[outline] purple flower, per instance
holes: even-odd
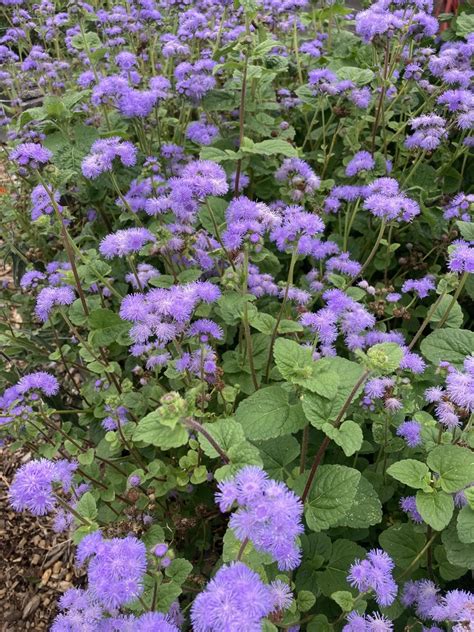
[[[409,279],[405,281],[401,289],[403,293],[412,291],[420,298],[424,298],[428,296],[429,292],[435,290],[435,280],[433,276],[429,275],[419,279]]]
[[[9,491],[10,503],[17,512],[27,509],[33,514],[39,516],[49,513],[56,505],[56,500],[53,494],[53,483],[61,483],[66,492],[70,487],[72,474],[78,465],[64,460],[54,462],[43,458],[31,461],[20,467],[15,475]]]
[[[190,163],[183,168],[181,175],[181,180],[185,186],[189,187],[193,194],[200,198],[210,195],[217,196],[224,195],[228,190],[228,186],[226,174],[224,170],[220,165],[208,160],[198,160]]]
[[[342,632],[393,632],[393,622],[379,613],[373,613],[370,615],[363,615],[354,610],[347,615],[347,624],[343,627]]]
[[[191,618],[194,632],[222,632],[226,630],[260,630],[262,619],[278,608],[281,601],[280,587],[274,588],[263,583],[259,575],[241,562],[235,562],[229,565],[222,566],[206,587],[204,591],[197,595],[191,609]]]
[[[466,371],[464,372],[453,369],[449,371],[446,377],[446,391],[451,401],[459,407],[466,409],[470,412],[474,412],[474,372],[472,368],[472,364],[469,360],[465,360],[464,364]]]
[[[456,240],[449,249],[449,255],[448,266],[450,271],[460,273],[466,272],[473,273],[474,271],[474,242],[469,242],[462,240]]]
[[[34,222],[36,220],[44,214],[51,215],[54,210],[49,193],[41,183],[32,189],[31,196],[32,208],[31,213],[31,217]],[[59,204],[60,195],[58,191],[53,191],[52,194],[60,213],[63,209]]]
[[[416,614],[423,619],[430,618],[433,607],[437,606],[439,602],[439,589],[432,581],[424,579],[425,580],[409,581],[405,583],[401,597],[401,603],[406,607],[416,605]]]
[[[34,389],[40,391],[47,396],[52,396],[58,393],[59,389],[59,384],[56,378],[52,375],[46,372],[41,371],[25,375],[20,379],[17,385],[18,394],[25,395]]]
[[[385,177],[377,179],[368,185],[363,207],[377,217],[387,220],[401,220],[409,222],[420,213],[419,205],[413,200],[407,197],[404,193],[399,191],[399,186],[397,181],[392,178]]]
[[[35,311],[36,316],[44,323],[48,320],[51,310],[56,306],[64,306],[72,304],[75,299],[75,294],[72,288],[68,286],[61,286],[59,287],[47,287],[42,289],[39,293],[36,300]]]
[[[320,179],[306,162],[298,158],[286,158],[275,174],[277,181],[285,183],[289,187],[291,200],[298,201],[303,199],[304,195],[308,195],[314,192],[320,186]]]
[[[118,158],[124,166],[130,167],[136,164],[137,149],[131,142],[125,141],[118,137],[113,137],[105,139],[101,139],[94,142],[91,148],[91,153],[85,157],[82,163],[82,172],[85,177],[93,180],[103,173],[108,171],[112,171],[114,159]]]
[[[304,531],[301,521],[303,509],[300,499],[282,483],[269,479],[263,470],[255,466],[246,466],[233,479],[225,481],[219,485],[219,491],[216,498],[222,510],[228,510],[236,500],[240,508],[230,517],[230,525],[239,540],[249,539],[257,550],[270,554],[278,563],[279,570],[290,570],[296,568],[300,562],[301,552],[295,541],[296,537]]]
[[[101,241],[99,248],[100,253],[108,259],[118,256],[127,256],[135,252],[139,252],[146,243],[155,242],[156,237],[145,228],[141,227],[134,228],[124,229],[108,235]]]
[[[366,151],[357,152],[347,165],[345,171],[346,175],[350,177],[357,175],[361,171],[365,170],[368,171],[373,169],[375,165],[375,162],[372,155]]]
[[[350,567],[347,579],[351,586],[356,587],[361,592],[374,591],[377,603],[381,606],[388,606],[392,604],[395,599],[397,592],[397,586],[392,576],[392,571],[395,565],[389,555],[382,550],[378,549],[373,549],[367,553],[367,559],[361,561],[356,560],[354,564]]]
[[[216,63],[210,59],[200,59],[194,63],[186,62],[180,63],[176,68],[174,73],[176,80],[176,89],[178,93],[183,94],[196,102],[200,101],[207,92],[214,88],[216,81],[212,73]]]
[[[189,124],[186,130],[186,138],[200,145],[206,146],[211,144],[217,136],[219,131],[217,127],[202,121],[197,121]]]
[[[122,538],[103,539],[101,532],[95,532],[85,537],[79,544],[77,550],[78,563],[82,565],[88,560],[87,574],[89,585],[89,591],[97,601],[107,609],[114,609],[133,601],[143,593],[143,576],[146,570],[146,546],[134,536],[129,536]]]
[[[208,319],[200,319],[193,322],[186,332],[187,336],[197,336],[202,343],[208,342],[209,337],[219,340],[223,340],[223,329],[216,323]]]
[[[416,504],[416,496],[409,496],[407,497],[402,497],[400,500],[400,507],[404,512],[408,514],[409,518],[414,522],[418,524],[423,524],[423,519],[419,513]]]
[[[404,439],[409,447],[416,447],[421,445],[421,423],[414,421],[405,421],[397,428],[396,434]]]
[[[474,203],[474,194],[466,194],[462,192],[458,194],[447,204],[443,213],[443,217],[447,220],[454,219],[460,219],[464,221],[471,222],[471,217],[470,210]]]
[[[447,137],[446,122],[443,118],[435,114],[426,114],[410,120],[410,125],[413,131],[412,135],[407,137],[405,141],[405,146],[410,149],[416,148],[420,148],[426,151],[431,151],[437,148],[443,139]]]
[[[280,220],[279,216],[275,213],[271,211],[267,205],[261,202],[255,202],[244,196],[239,196],[231,201],[226,211],[227,228],[223,233],[222,238],[225,246],[231,250],[235,250],[240,249],[245,239],[252,244],[257,244],[267,230],[279,224]]]
[[[51,151],[47,149],[38,143],[28,142],[19,145],[10,152],[9,158],[13,161],[17,162],[21,167],[28,167],[32,169],[36,169],[50,161],[53,155]]]
[[[298,254],[311,254],[315,245],[320,243],[318,235],[324,231],[324,223],[318,215],[306,212],[299,206],[288,206],[283,211],[279,222],[275,223],[270,234],[270,240],[274,242],[280,251],[292,250],[296,245]]]

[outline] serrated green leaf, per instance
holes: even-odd
[[[437,531],[442,531],[449,523],[453,514],[454,508],[454,502],[452,496],[442,491],[433,490],[430,494],[420,490],[416,495],[416,506],[418,511],[425,522]]]
[[[462,368],[465,357],[471,354],[474,347],[474,332],[462,329],[452,329],[450,328],[437,330],[428,335],[421,343],[420,347],[422,353],[430,362],[436,366],[442,361],[448,361],[458,368]]]
[[[391,526],[379,535],[379,542],[382,547],[392,558],[397,566],[403,569],[412,566],[414,572],[423,560],[421,558],[414,562],[425,545],[426,541],[425,536],[421,533],[415,531],[413,525],[406,523]]]
[[[405,459],[393,464],[387,469],[387,473],[398,481],[415,489],[424,489],[429,488],[430,472],[425,463],[412,459]]]
[[[474,510],[467,505],[460,509],[457,519],[457,529],[458,537],[461,542],[465,544],[474,544]]]
[[[474,479],[474,456],[472,451],[467,448],[452,445],[438,446],[430,452],[427,459],[427,463],[430,468],[439,475],[438,483],[445,492],[454,493],[469,485]]]

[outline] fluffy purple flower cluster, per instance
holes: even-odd
[[[378,604],[383,607],[390,606],[394,601],[398,591],[397,585],[393,578],[392,573],[394,567],[394,563],[388,554],[382,550],[378,549],[373,549],[367,553],[367,558],[361,561],[357,561],[349,568],[348,581],[351,586],[355,587],[362,593],[373,591]]]
[[[365,151],[361,151],[356,153],[346,166],[345,172],[348,177],[354,176],[358,174],[362,171],[369,171],[373,169],[375,165],[375,162],[373,157],[369,152]]]
[[[308,327],[317,337],[318,347],[323,356],[332,356],[336,354],[335,344],[340,332],[343,334],[346,343],[351,350],[365,346],[364,337],[365,332],[375,326],[375,317],[371,314],[359,303],[355,301],[343,291],[335,289],[324,292],[322,297],[327,305],[314,313],[308,312],[302,315],[300,319],[303,326]]]
[[[410,124],[413,134],[407,137],[405,141],[405,146],[410,149],[419,148],[425,151],[432,151],[440,145],[443,139],[447,137],[446,122],[442,117],[433,113],[424,115],[411,119]]]
[[[457,240],[451,244],[448,263],[449,268],[452,272],[461,273],[474,273],[474,242],[469,242],[462,240]]]
[[[435,404],[435,415],[439,422],[448,429],[452,429],[461,426],[461,420],[465,415],[474,412],[474,356],[467,356],[464,361],[464,372],[448,365],[447,372],[445,389],[440,386],[435,387],[431,387],[425,391],[425,398],[427,402]]]
[[[236,250],[240,249],[245,241],[254,245],[261,241],[265,233],[280,223],[280,219],[278,215],[272,211],[267,205],[261,202],[255,202],[244,196],[241,196],[232,200],[226,211],[227,228],[222,236],[223,241],[226,247],[230,250]]]
[[[310,70],[308,74],[308,82],[315,95],[336,96],[340,98],[345,97],[358,108],[362,109],[366,109],[369,105],[371,101],[371,90],[365,86],[359,89],[351,80],[338,80],[337,75],[326,67],[314,70]]]
[[[54,483],[58,483],[67,492],[71,489],[72,476],[78,465],[65,460],[55,461],[50,461],[44,458],[31,461],[20,467],[15,476],[9,491],[10,503],[16,511],[28,510],[36,516],[41,516],[51,512],[56,507],[57,501],[54,494]]]
[[[52,158],[52,152],[38,143],[27,142],[19,145],[10,152],[9,158],[24,169],[38,169],[49,162]]]
[[[235,502],[239,505],[238,510],[231,515],[230,525],[237,537],[242,541],[249,539],[257,550],[268,553],[277,561],[280,570],[292,570],[300,564],[301,554],[300,549],[295,540],[304,530],[301,520],[303,509],[300,499],[281,482],[270,479],[262,469],[256,466],[248,466],[241,469],[235,477],[220,483],[216,499],[222,511],[229,511]]]
[[[474,206],[474,194],[466,194],[462,192],[451,199],[449,203],[447,204],[443,213],[443,217],[447,220],[455,219],[459,219],[463,221],[470,222],[471,220],[471,210]]]
[[[365,615],[361,614],[356,611],[351,611],[347,617],[347,622],[341,632],[393,632],[393,622],[384,616],[377,613],[373,613],[370,615]]]
[[[298,158],[286,158],[283,162],[279,169],[275,172],[275,177],[278,181],[283,183],[288,187],[290,198],[294,201],[299,201],[303,199],[305,195],[309,195],[319,188],[320,183],[320,179],[306,162]]]
[[[217,632],[247,630],[256,632],[262,628],[262,620],[270,614],[288,608],[292,600],[290,591],[287,585],[280,581],[276,581],[269,585],[265,584],[257,573],[240,561],[221,567],[214,577],[194,601],[191,610],[191,618],[194,632]]]
[[[81,566],[87,562],[88,591],[106,609],[112,611],[132,601],[141,595],[143,591],[143,578],[147,565],[145,544],[132,535],[122,538],[105,539],[99,530],[82,539],[77,548],[77,563]]]
[[[408,222],[412,221],[416,216],[420,214],[420,208],[417,202],[413,200],[400,191],[399,183],[395,179],[386,177],[377,179],[367,186],[367,192],[363,204],[363,208],[367,210],[375,216],[387,221],[396,220],[400,220]]]
[[[406,581],[401,598],[402,604],[406,607],[414,607],[418,617],[424,621],[443,622],[449,624],[454,632],[462,632],[471,628],[474,621],[474,594],[463,590],[451,590],[442,595],[439,588],[430,580]]]
[[[156,288],[144,293],[130,294],[123,299],[120,311],[121,318],[133,323],[130,331],[130,335],[135,344],[131,348],[132,355],[137,356],[145,354],[149,356],[149,366],[162,366],[171,358],[165,350],[166,345],[180,336],[208,335],[217,339],[222,336],[221,330],[210,321],[201,322],[189,327],[192,315],[199,303],[212,303],[219,298],[220,292],[217,286],[210,282],[206,281],[174,286],[168,289]],[[209,362],[205,372],[210,374],[215,372],[215,357],[212,350],[205,346],[193,354],[185,353],[178,360],[177,369],[181,371],[198,369],[198,376],[204,363]]]
[[[102,240],[99,247],[99,251],[104,257],[109,259],[117,256],[121,257],[128,256],[141,250],[145,244],[155,242],[156,238],[148,229],[141,227],[124,229],[108,235]]]
[[[113,160],[117,159],[125,166],[130,167],[136,165],[137,153],[137,149],[130,141],[124,141],[118,137],[111,137],[113,138],[101,139],[94,142],[91,148],[91,153],[85,157],[82,163],[82,172],[85,177],[91,179],[95,179],[103,173],[113,171]]]
[[[398,428],[396,434],[401,437],[405,440],[408,447],[413,448],[418,446],[422,444],[421,433],[421,424],[416,421],[404,421]]]

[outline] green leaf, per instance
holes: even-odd
[[[297,608],[299,612],[306,612],[312,608],[316,600],[315,596],[311,591],[303,590],[298,592],[296,603]]]
[[[247,142],[242,143],[241,151],[245,153],[249,153],[267,156],[279,155],[280,154],[289,157],[298,157],[298,152],[296,148],[286,141],[282,139],[271,139],[262,141],[254,144],[250,139],[243,139]]]
[[[466,38],[469,35],[474,31],[474,14],[464,12],[457,16],[455,22],[455,27],[456,35]]]
[[[280,386],[271,386],[257,391],[239,404],[236,413],[236,418],[243,428],[245,436],[250,440],[263,440],[293,433],[304,427],[306,421],[299,405],[291,405],[289,399],[289,393]]]
[[[154,546],[159,543],[163,543],[165,540],[165,536],[164,531],[160,525],[152,525],[141,538],[149,550]]]
[[[336,373],[332,371],[323,363],[313,361],[311,349],[307,347],[304,347],[293,341],[283,338],[278,338],[275,343],[274,350],[274,356],[277,367],[283,378],[293,383],[301,386],[326,398],[331,399],[335,396],[337,391],[338,377]]]
[[[321,429],[325,423],[335,421],[341,409],[348,398],[357,382],[364,373],[364,369],[359,364],[352,362],[340,357],[334,357],[330,358],[324,358],[318,361],[318,367],[323,370],[334,373],[338,376],[337,387],[337,391],[332,399],[328,399],[316,393],[305,392],[303,396],[303,410],[310,423],[317,428]],[[362,385],[357,392],[360,393],[362,389]]]
[[[445,492],[454,493],[459,491],[471,483],[474,479],[474,459],[473,452],[467,448],[452,445],[438,446],[430,452],[427,459],[428,466],[435,472],[439,474],[438,483]]]
[[[462,236],[465,240],[470,241],[474,241],[474,226],[472,222],[458,221],[457,220],[456,224],[459,228]]]
[[[371,367],[381,373],[388,374],[399,368],[404,353],[400,346],[396,343],[390,342],[373,345],[368,349],[367,354]]]
[[[165,570],[165,575],[170,578],[179,585],[183,584],[192,571],[193,566],[187,559],[181,558],[174,558],[171,563]]]
[[[420,490],[416,495],[416,506],[418,511],[425,522],[437,531],[442,531],[449,523],[453,514],[454,508],[454,501],[452,496],[442,491],[433,490],[430,494]]]
[[[81,497],[75,506],[75,510],[83,517],[90,521],[94,521],[98,514],[98,512],[95,498],[94,497],[91,492],[85,492]]]
[[[466,544],[470,544],[474,543],[474,510],[466,504],[460,511],[458,515],[457,522],[457,531],[459,539],[462,543]]]
[[[158,418],[156,411],[140,420],[134,431],[133,436],[134,441],[156,446],[164,450],[168,450],[172,448],[184,445],[188,442],[189,435],[186,429],[178,423],[174,428],[160,424]]]
[[[338,524],[340,520],[348,514],[356,495],[361,476],[360,472],[352,468],[340,465],[322,465],[318,470],[305,506],[305,515],[309,528],[315,531],[322,531]]]
[[[437,330],[428,335],[421,343],[420,347],[423,355],[433,364],[437,366],[440,361],[447,361],[453,364],[458,368],[462,368],[465,357],[471,354],[474,347],[474,332],[462,329],[451,329],[445,329]]]
[[[440,545],[440,546],[435,547],[434,552],[435,558],[439,565],[439,572],[442,578],[447,581],[452,581],[458,579],[466,573],[466,569],[452,564],[447,560],[446,551],[444,546]]]
[[[245,436],[241,425],[232,418],[220,419],[212,423],[205,423],[204,427],[220,447],[227,453],[230,448],[245,442]],[[205,454],[211,458],[216,458],[220,455],[203,435],[199,433],[198,440]]]
[[[347,590],[347,576],[349,567],[353,564],[355,559],[361,559],[366,555],[366,551],[354,542],[344,539],[340,539],[333,543],[331,556],[325,570],[317,573],[318,577],[318,583],[321,591],[325,596],[330,597],[335,591]]]
[[[414,572],[423,560],[421,557],[415,564],[414,561],[422,550],[426,543],[425,536],[415,530],[412,524],[404,523],[390,527],[381,533],[379,537],[379,541],[382,548],[391,556],[395,563],[400,568],[406,568],[414,563],[413,568]]]
[[[445,547],[447,559],[452,564],[459,567],[474,570],[474,546],[471,544],[466,544],[460,541],[457,533],[456,526],[454,525],[442,533],[442,541]]]
[[[277,480],[287,480],[289,473],[287,466],[291,465],[298,457],[300,453],[300,446],[297,440],[291,435],[276,438],[266,441],[257,443],[258,450],[263,461],[263,467],[270,477]]]
[[[412,459],[406,459],[393,464],[387,469],[387,473],[398,481],[415,489],[429,489],[430,476],[430,472],[427,466],[422,462]]]
[[[375,489],[369,481],[363,476],[361,476],[356,495],[349,511],[336,526],[346,526],[352,528],[367,528],[381,522],[382,518],[382,504]]]
[[[296,584],[297,590],[309,590],[315,594],[319,594],[320,590],[318,582],[318,573],[331,556],[332,546],[330,538],[326,534],[320,533],[311,533],[308,535],[304,534],[300,537],[302,549],[302,561],[296,573]]]
[[[354,603],[354,598],[352,594],[348,591],[337,591],[331,594],[331,598],[337,603],[344,612],[349,612],[353,609]]]
[[[351,456],[361,448],[363,440],[363,434],[359,425],[355,422],[351,420],[345,420],[339,428],[336,427],[329,423],[324,424],[322,428],[323,432],[333,440],[336,444],[342,448],[346,456]]]
[[[365,68],[365,69],[349,66],[346,66],[336,69],[336,74],[340,80],[349,80],[359,85],[364,85],[370,83],[374,77],[374,73],[372,70]]]
[[[444,327],[453,328],[458,328],[462,325],[464,318],[461,306],[456,300],[450,310],[448,317],[445,322]],[[433,313],[430,322],[435,324],[439,322],[443,319],[446,312],[451,307],[452,296],[448,295],[444,295],[441,299]]]
[[[168,612],[172,604],[180,595],[182,591],[180,586],[173,581],[171,581],[166,583],[164,582],[159,585],[157,592],[156,609],[162,612]]]
[[[83,465],[91,465],[94,459],[95,453],[95,452],[94,448],[89,448],[86,452],[79,454],[77,458],[78,458],[79,463]]]
[[[117,341],[118,337],[129,330],[130,324],[122,320],[118,314],[110,310],[101,308],[91,312],[88,319],[88,323],[91,330],[90,341],[95,346],[107,346]]]

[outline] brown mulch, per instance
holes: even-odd
[[[25,450],[12,452],[7,445],[0,448],[0,621],[0,632],[22,632],[26,630],[40,632],[48,630],[57,611],[56,603],[60,595],[75,583],[74,558],[74,548],[66,533],[57,535],[51,528],[51,519],[47,516],[38,518],[26,512],[18,513],[12,510],[8,501],[8,487],[16,470],[32,456]]]

